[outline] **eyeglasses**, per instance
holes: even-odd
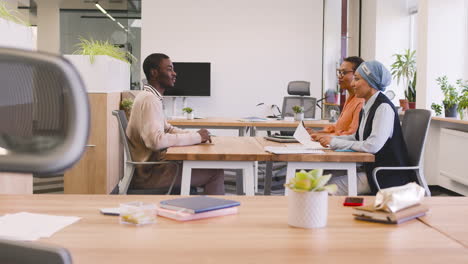
[[[355,71],[346,71],[338,70],[337,68],[336,73],[337,77],[342,77],[347,74]]]

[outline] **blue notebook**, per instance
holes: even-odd
[[[210,211],[237,206],[241,204],[236,201],[218,198],[209,197],[205,196],[195,196],[197,197],[178,198],[176,199],[164,200],[160,202],[160,207],[168,209],[186,212],[194,214],[204,212]]]

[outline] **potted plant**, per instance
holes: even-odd
[[[21,18],[19,12],[9,9],[8,4],[4,1],[0,1],[0,31],[2,34],[2,38],[0,38],[0,46],[4,47],[17,48],[29,50],[33,50],[36,48],[34,40],[34,36],[32,28],[30,24],[22,19]],[[15,3],[18,1],[12,1]]]
[[[442,91],[444,95],[443,103],[445,111],[445,117],[456,117],[457,115],[457,109],[459,97],[458,94],[456,87],[451,84],[448,83],[448,79],[447,76],[441,76],[443,77],[438,77],[436,80]]]
[[[296,105],[292,107],[292,109],[295,114],[295,120],[298,121],[302,121],[304,118],[304,108],[301,106]]]
[[[431,104],[431,109],[435,112],[436,116],[440,116],[442,113],[442,106],[438,104],[434,103]]]
[[[88,92],[121,92],[130,88],[130,63],[136,60],[130,53],[119,48],[111,44],[107,41],[100,41],[92,39],[87,39],[80,37],[80,43],[76,45],[77,49],[72,55],[63,55],[72,62],[79,72],[82,77]]]
[[[318,228],[326,226],[328,213],[328,194],[337,192],[337,186],[334,184],[326,185],[331,178],[331,174],[323,175],[323,169],[316,169],[308,172],[302,170],[296,173],[294,178],[293,178],[284,186],[291,190],[288,194],[288,224],[292,226],[304,228]]]
[[[400,99],[400,105],[404,110],[409,109],[409,102],[415,103],[416,97],[416,63],[415,50],[412,51],[409,49],[402,54],[393,54],[396,58],[395,62],[391,66],[391,73],[393,77],[397,80],[398,85],[402,79],[405,89],[405,99]]]
[[[187,119],[191,120],[195,118],[194,117],[193,109],[189,107],[186,107],[181,110],[185,113],[186,113],[186,115]]]
[[[468,120],[468,81],[463,81],[462,79],[458,79],[460,80],[457,80],[457,84],[461,89],[461,94],[459,98],[458,109],[458,111],[460,115],[460,119],[464,120]]]
[[[120,109],[125,111],[125,112],[127,119],[128,120],[129,120],[131,111],[133,104],[133,100],[128,98],[123,100],[122,100],[120,104]]]

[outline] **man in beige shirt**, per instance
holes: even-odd
[[[143,69],[148,81],[143,90],[135,98],[126,133],[129,139],[132,156],[135,161],[160,161],[165,159],[166,149],[172,146],[180,146],[204,143],[210,140],[209,132],[205,129],[194,132],[179,129],[170,125],[164,115],[162,97],[166,89],[173,89],[176,79],[176,73],[169,57],[164,54],[155,53],[148,56],[143,63]],[[130,188],[147,189],[169,187],[175,179],[174,186],[180,186],[181,180],[181,169],[176,176],[177,170],[175,164],[163,164],[151,166],[137,166]],[[192,169],[191,186],[204,187],[205,194],[224,195],[224,171],[220,169]]]

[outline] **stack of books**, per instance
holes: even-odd
[[[236,201],[225,199],[202,196],[196,196],[194,197],[179,198],[161,201],[157,212],[160,216],[180,221],[194,220],[219,216],[229,215],[238,213],[238,207],[240,203]]]
[[[375,209],[373,205],[364,206],[360,207],[355,207],[353,214],[355,217],[355,219],[368,221],[385,223],[390,224],[399,224],[425,215],[428,210],[426,206],[421,204],[417,204],[412,206],[393,213]]]

